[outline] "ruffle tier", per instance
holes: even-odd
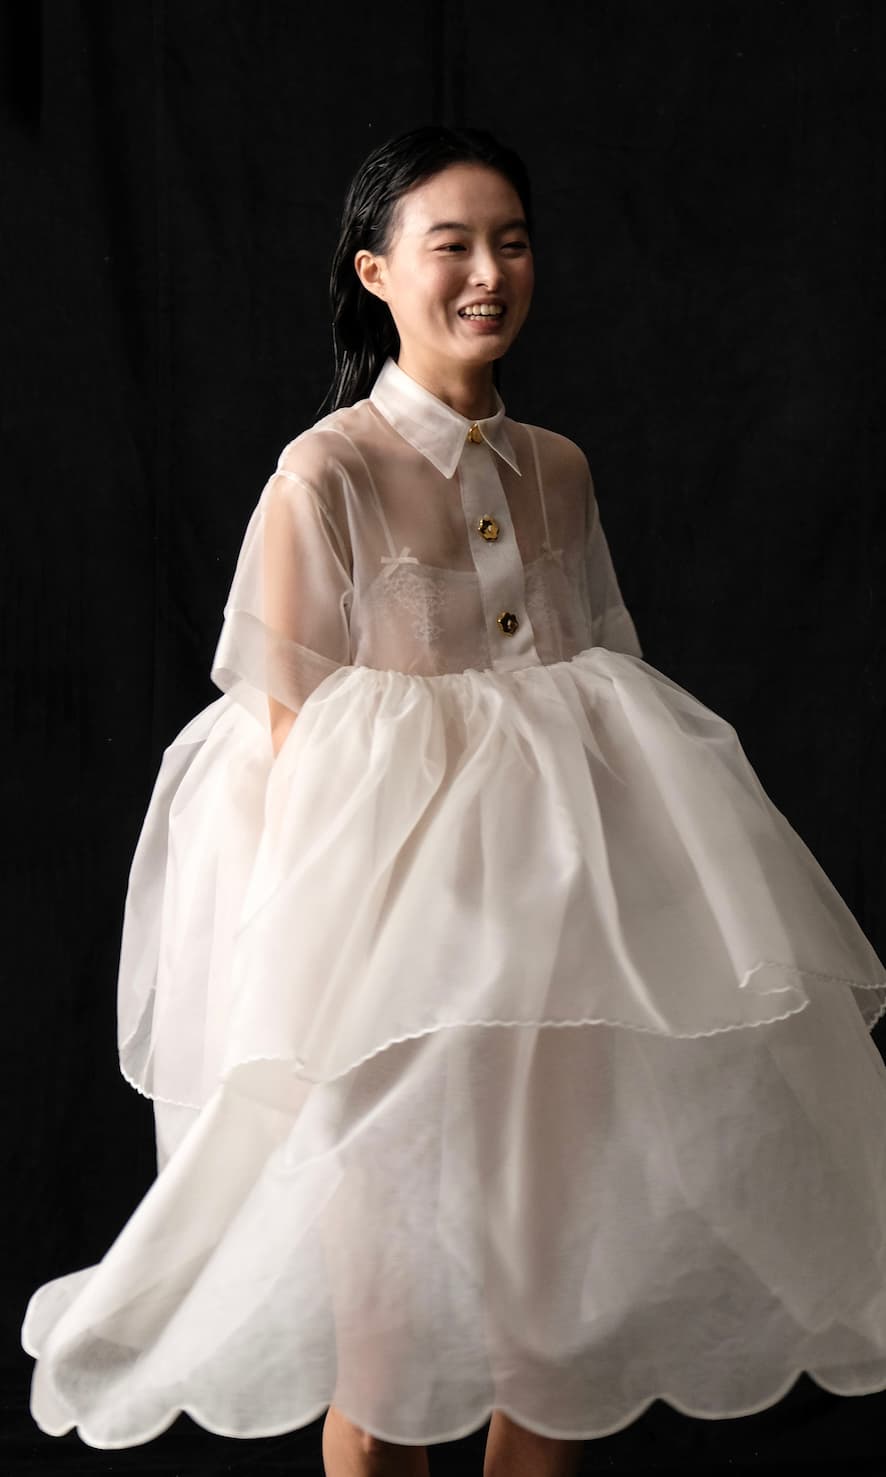
[[[850,994],[828,988],[801,1011],[759,1030],[734,1030],[696,1039],[598,1026],[438,1031],[393,1045],[328,1083],[310,1084],[281,1063],[255,1062],[217,1088],[101,1264],[41,1287],[28,1308],[22,1341],[36,1360],[30,1408],[41,1429],[56,1436],[75,1427],[96,1447],[134,1446],[162,1432],[182,1410],[209,1430],[236,1437],[266,1436],[308,1425],[333,1403],[361,1427],[388,1441],[424,1445],[458,1438],[481,1426],[496,1408],[543,1435],[588,1439],[625,1427],[658,1397],[689,1416],[719,1418],[757,1412],[781,1398],[804,1370],[827,1391],[850,1396],[886,1388],[886,1072]]]
[[[280,1059],[307,1081],[331,1080],[395,1042],[459,1025],[608,1024],[680,1038],[767,1024],[805,1008],[815,989],[850,991],[869,1028],[886,1011],[886,971],[854,917],[801,838],[764,792],[733,727],[679,685],[639,658],[595,646],[568,661],[507,671],[477,670],[427,677],[349,666],[329,675],[304,705],[275,761],[265,727],[227,695],[199,714],[165,752],[133,865],[123,931],[119,993],[120,1064],[128,1080],[151,1097],[196,1108],[239,1063]]]

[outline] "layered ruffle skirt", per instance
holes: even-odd
[[[212,1431],[245,1438],[306,1426],[333,1403],[364,1429],[393,1442],[425,1445],[469,1434],[497,1407],[539,1434],[588,1439],[625,1427],[657,1397],[698,1418],[745,1415],[775,1403],[803,1372],[841,1396],[886,1389],[886,1068],[869,1031],[886,1010],[886,969],[813,855],[765,793],[731,725],[641,658],[596,647],[553,665],[420,676],[363,667],[340,667],[310,695],[275,760],[266,728],[228,693],[198,715],[166,750],[131,870],[118,986],[122,1072],[156,1103],[159,1176],[100,1264],[41,1286],[28,1306],[22,1342],[35,1359],[31,1410],[41,1429],[109,1448],[149,1441],[184,1411]]]

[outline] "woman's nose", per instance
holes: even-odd
[[[490,253],[479,253],[472,269],[472,279],[477,285],[484,284],[491,289],[501,280],[501,267],[494,254]]]

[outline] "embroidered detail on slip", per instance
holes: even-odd
[[[397,606],[411,618],[409,622],[413,636],[427,647],[441,641],[444,634],[443,627],[437,618],[441,611],[443,599],[441,585],[442,571],[438,573],[425,566],[421,573],[406,566],[420,564],[419,560],[410,554],[407,546],[396,556],[383,556],[381,562],[386,568],[376,597]]]

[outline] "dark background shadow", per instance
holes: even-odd
[[[182,1420],[150,1446],[114,1454],[41,1436],[26,1414],[30,1362],[17,1347],[23,1306],[36,1284],[99,1259],[148,1186],[154,1171],[151,1109],[116,1073],[115,973],[127,870],[163,746],[213,696],[208,669],[244,525],[283,445],[313,421],[333,373],[326,286],[344,191],[357,164],[378,141],[428,120],[488,127],[523,153],[533,178],[538,219],[536,301],[500,384],[510,416],[558,429],[586,449],[617,570],[648,659],[733,723],[767,791],[815,854],[882,956],[886,954],[883,404],[883,8],[858,0],[547,4],[526,9],[485,0],[326,6],[251,0],[37,0],[0,9],[3,329],[3,707],[8,719],[5,873],[7,1206],[4,1267],[3,1472],[319,1472],[319,1426],[261,1443],[222,1441]],[[587,1471],[881,1471],[885,1395],[839,1400],[802,1377],[778,1408],[738,1421],[694,1422],[658,1402],[628,1430],[588,1445]],[[482,1434],[432,1450],[433,1471],[479,1471]]]

